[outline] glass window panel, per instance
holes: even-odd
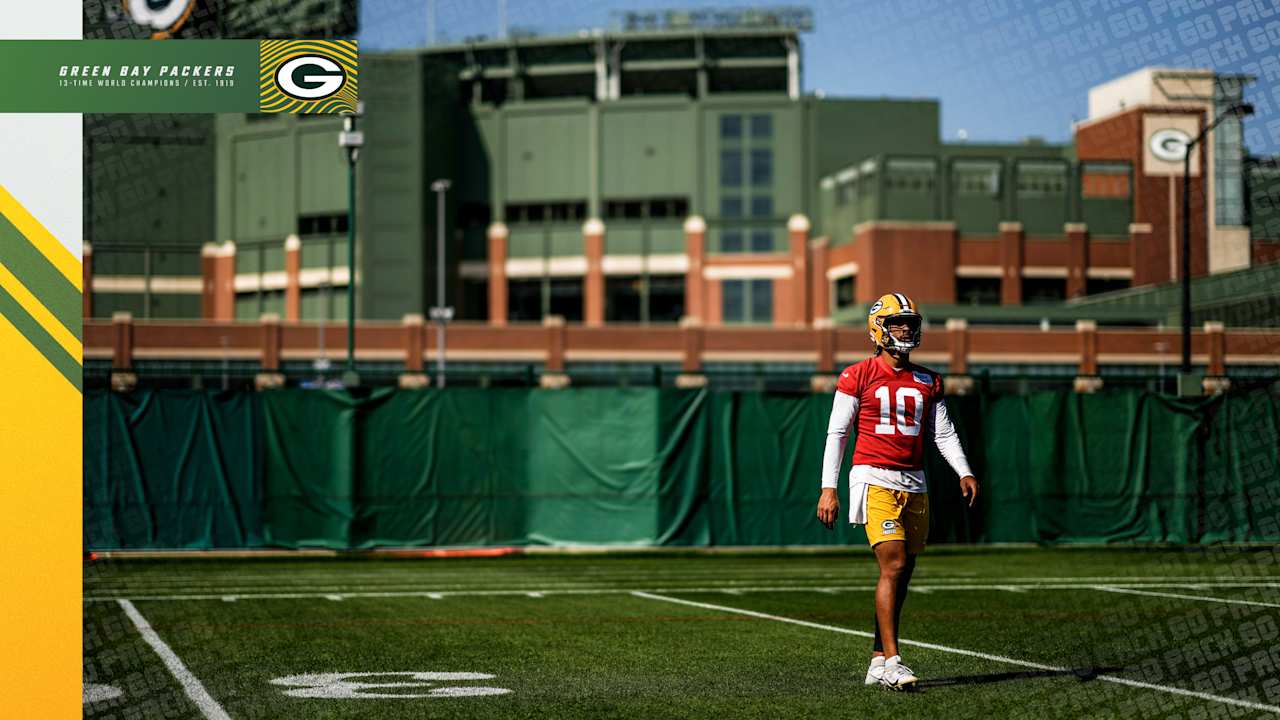
[[[721,185],[725,187],[740,187],[743,182],[742,154],[736,150],[725,150],[720,153],[720,173]]]
[[[741,322],[745,320],[745,280],[724,280],[722,284],[722,320],[726,323]]]
[[[767,218],[773,216],[773,205],[771,196],[764,196],[758,195],[752,197],[751,204],[751,216],[754,218]]]
[[[750,154],[751,184],[757,186],[767,186],[773,183],[772,151],[768,149],[753,149]]]
[[[743,252],[743,235],[742,230],[732,229],[723,231],[721,243],[721,252]]]
[[[772,116],[767,114],[755,114],[750,117],[750,126],[751,136],[758,139],[771,138],[773,133],[772,122]]]
[[[720,213],[723,218],[741,218],[743,215],[743,202],[741,197],[735,196],[723,196],[721,199]]]
[[[720,118],[720,135],[721,139],[740,139],[742,135],[742,116],[738,115],[722,115]]]
[[[757,323],[772,323],[772,307],[773,295],[772,291],[773,281],[768,279],[756,279],[750,281],[751,321]]]
[[[751,231],[751,252],[773,252],[774,248],[773,231],[766,229],[756,229]]]

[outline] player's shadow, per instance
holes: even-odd
[[[1098,675],[1123,670],[1119,667],[1082,667],[1057,670],[1039,670],[960,676],[918,681],[915,687],[920,690],[960,685],[976,685],[1039,678],[1073,676],[1082,682],[1094,680]]]

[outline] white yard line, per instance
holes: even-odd
[[[694,601],[643,592],[632,592],[633,596],[694,607],[749,616],[816,629],[868,638],[875,636],[871,633],[738,608]],[[1109,675],[1099,675],[1096,679],[1118,684],[1163,692],[1267,712],[1280,713],[1280,707],[1169,686],[1142,682]],[[1042,670],[1070,672],[1069,668],[1046,665],[1018,659],[925,642],[900,639],[899,644],[928,649]]]
[[[118,603],[146,641],[159,656],[167,668],[205,717],[211,720],[230,720],[229,715],[209,693],[201,683],[187,668],[181,660],[158,635],[145,618],[130,601],[121,599]]]
[[[181,601],[220,600],[225,601],[283,599],[326,599],[336,594],[346,598],[400,598],[423,597],[438,599],[451,597],[555,595],[577,595],[622,594],[634,592],[665,593],[720,593],[738,595],[746,593],[797,592],[837,593],[874,591],[874,584],[834,586],[808,586],[798,585],[745,587],[728,585],[696,587],[625,588],[611,587],[591,587],[565,588],[536,586],[482,590],[465,590],[453,591],[436,587],[404,591],[364,591],[342,588],[329,588],[314,591],[301,588],[279,588],[282,592],[227,592],[156,595],[122,594],[87,594],[84,602],[112,602],[122,599],[154,601]],[[1051,584],[1044,583],[1024,584],[1001,583],[997,584],[980,584],[912,585],[912,591],[926,594],[941,591],[998,591],[1065,590],[1098,590],[1101,586],[1077,583]],[[1280,581],[1274,582],[1233,582],[1201,583],[1206,586],[1229,588],[1280,588]],[[1185,583],[1144,583],[1136,586],[1144,588],[1186,588]]]
[[[1280,608],[1280,603],[1270,603],[1258,601],[1241,600],[1228,598],[1222,598],[1211,596],[1191,595],[1176,593],[1157,592],[1110,586],[1094,586],[1093,589],[1107,592],[1179,599],[1203,601],[1264,607]]]

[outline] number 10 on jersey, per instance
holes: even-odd
[[[880,412],[879,421],[875,427],[875,433],[892,435],[896,432],[909,436],[917,436],[920,431],[920,424],[924,408],[923,394],[917,389],[910,387],[900,387],[895,394],[896,416],[896,428],[890,417],[891,411],[890,388],[885,384],[875,390],[874,395],[879,401]],[[907,422],[906,405],[907,397],[913,400],[913,415],[911,423]]]

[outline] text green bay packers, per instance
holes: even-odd
[[[59,77],[88,78],[98,77],[139,78],[155,77],[164,78],[205,78],[234,77],[235,65],[159,65],[157,73],[154,65],[61,65],[59,73]]]

